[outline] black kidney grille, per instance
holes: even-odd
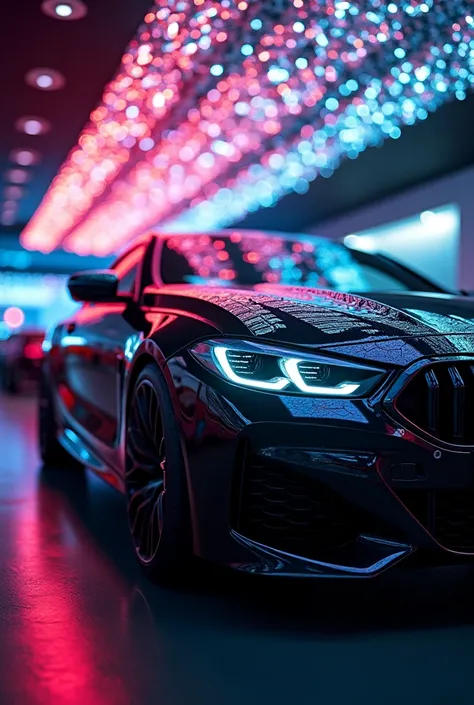
[[[274,461],[270,461],[249,454],[240,475],[240,482],[235,485],[233,499],[233,527],[243,535],[262,544],[294,554],[310,558],[321,557],[322,552],[339,548],[352,542],[362,534],[383,535],[389,531],[385,526],[381,527],[375,518],[367,516],[345,501],[340,495],[324,484]]]
[[[469,489],[461,490],[401,490],[397,492],[398,497],[413,515],[441,545],[448,549],[455,551],[473,553],[474,549],[474,490]]]
[[[474,445],[474,423],[472,411],[474,402],[474,361],[436,363],[429,367],[418,371],[401,392],[395,402],[396,409],[409,421],[431,435],[445,442],[460,445]]]

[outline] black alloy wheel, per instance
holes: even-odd
[[[191,532],[186,478],[178,429],[174,416],[168,390],[160,372],[156,366],[148,365],[138,376],[129,400],[126,448],[126,483],[127,505],[130,531],[138,560],[150,577],[157,581],[174,580],[189,563],[191,555]]]
[[[166,461],[163,426],[156,392],[151,382],[145,379],[136,388],[130,408],[127,451],[127,470],[126,474],[128,497],[128,509],[130,520],[130,528],[139,560],[144,564],[152,561],[158,549],[163,526],[163,512],[166,488],[165,483]]]

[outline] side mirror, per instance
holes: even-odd
[[[114,272],[110,270],[97,270],[95,271],[88,271],[74,274],[69,277],[67,285],[70,295],[74,301],[83,302],[115,302],[124,298],[117,294],[118,282],[118,278]]]

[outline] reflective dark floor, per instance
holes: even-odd
[[[299,583],[241,578],[204,570],[198,585],[176,593],[149,585],[138,570],[128,539],[122,498],[94,477],[71,471],[41,471],[35,446],[35,408],[33,398],[2,398],[0,404],[0,700],[4,705],[129,705],[222,705],[346,703],[352,705],[413,703],[435,705],[471,705],[474,652],[474,571],[457,568],[400,572],[378,582]]]

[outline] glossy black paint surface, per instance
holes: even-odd
[[[101,301],[106,302],[112,302],[119,297],[117,295],[118,277],[112,272],[107,270],[98,271],[83,272],[75,274],[69,277],[67,286],[70,294],[73,300],[84,302],[88,301],[97,302]]]
[[[245,289],[190,284],[164,285],[152,277],[161,240],[153,236],[139,244],[139,257],[127,252],[116,265],[120,295],[131,294],[129,302],[89,303],[47,336],[45,370],[54,389],[62,443],[116,487],[124,490],[124,452],[128,404],[138,372],[150,361],[158,365],[166,379],[180,427],[186,462],[195,554],[248,573],[365,577],[376,575],[417,551],[433,557],[434,562],[471,560],[474,550],[454,550],[442,545],[404,497],[471,490],[474,485],[474,448],[444,443],[411,424],[396,410],[396,395],[410,377],[410,367],[434,360],[474,359],[474,304],[469,299],[447,294],[404,292],[363,295],[267,284]],[[379,386],[366,398],[332,398],[268,392],[236,386],[203,367],[188,351],[195,343],[217,338],[234,338],[280,345],[291,351],[319,352],[340,361],[378,364],[386,372]],[[241,515],[245,480],[254,467],[269,479],[258,499],[263,524],[274,516],[274,469],[281,483],[296,476],[309,482],[318,495],[334,497],[354,514],[354,540],[338,548],[287,550],[280,540],[261,542],[247,530]],[[298,495],[283,518],[288,529],[299,515]],[[329,535],[335,522],[318,515]],[[284,545],[296,545],[293,534]],[[324,512],[324,501],[316,510]]]

